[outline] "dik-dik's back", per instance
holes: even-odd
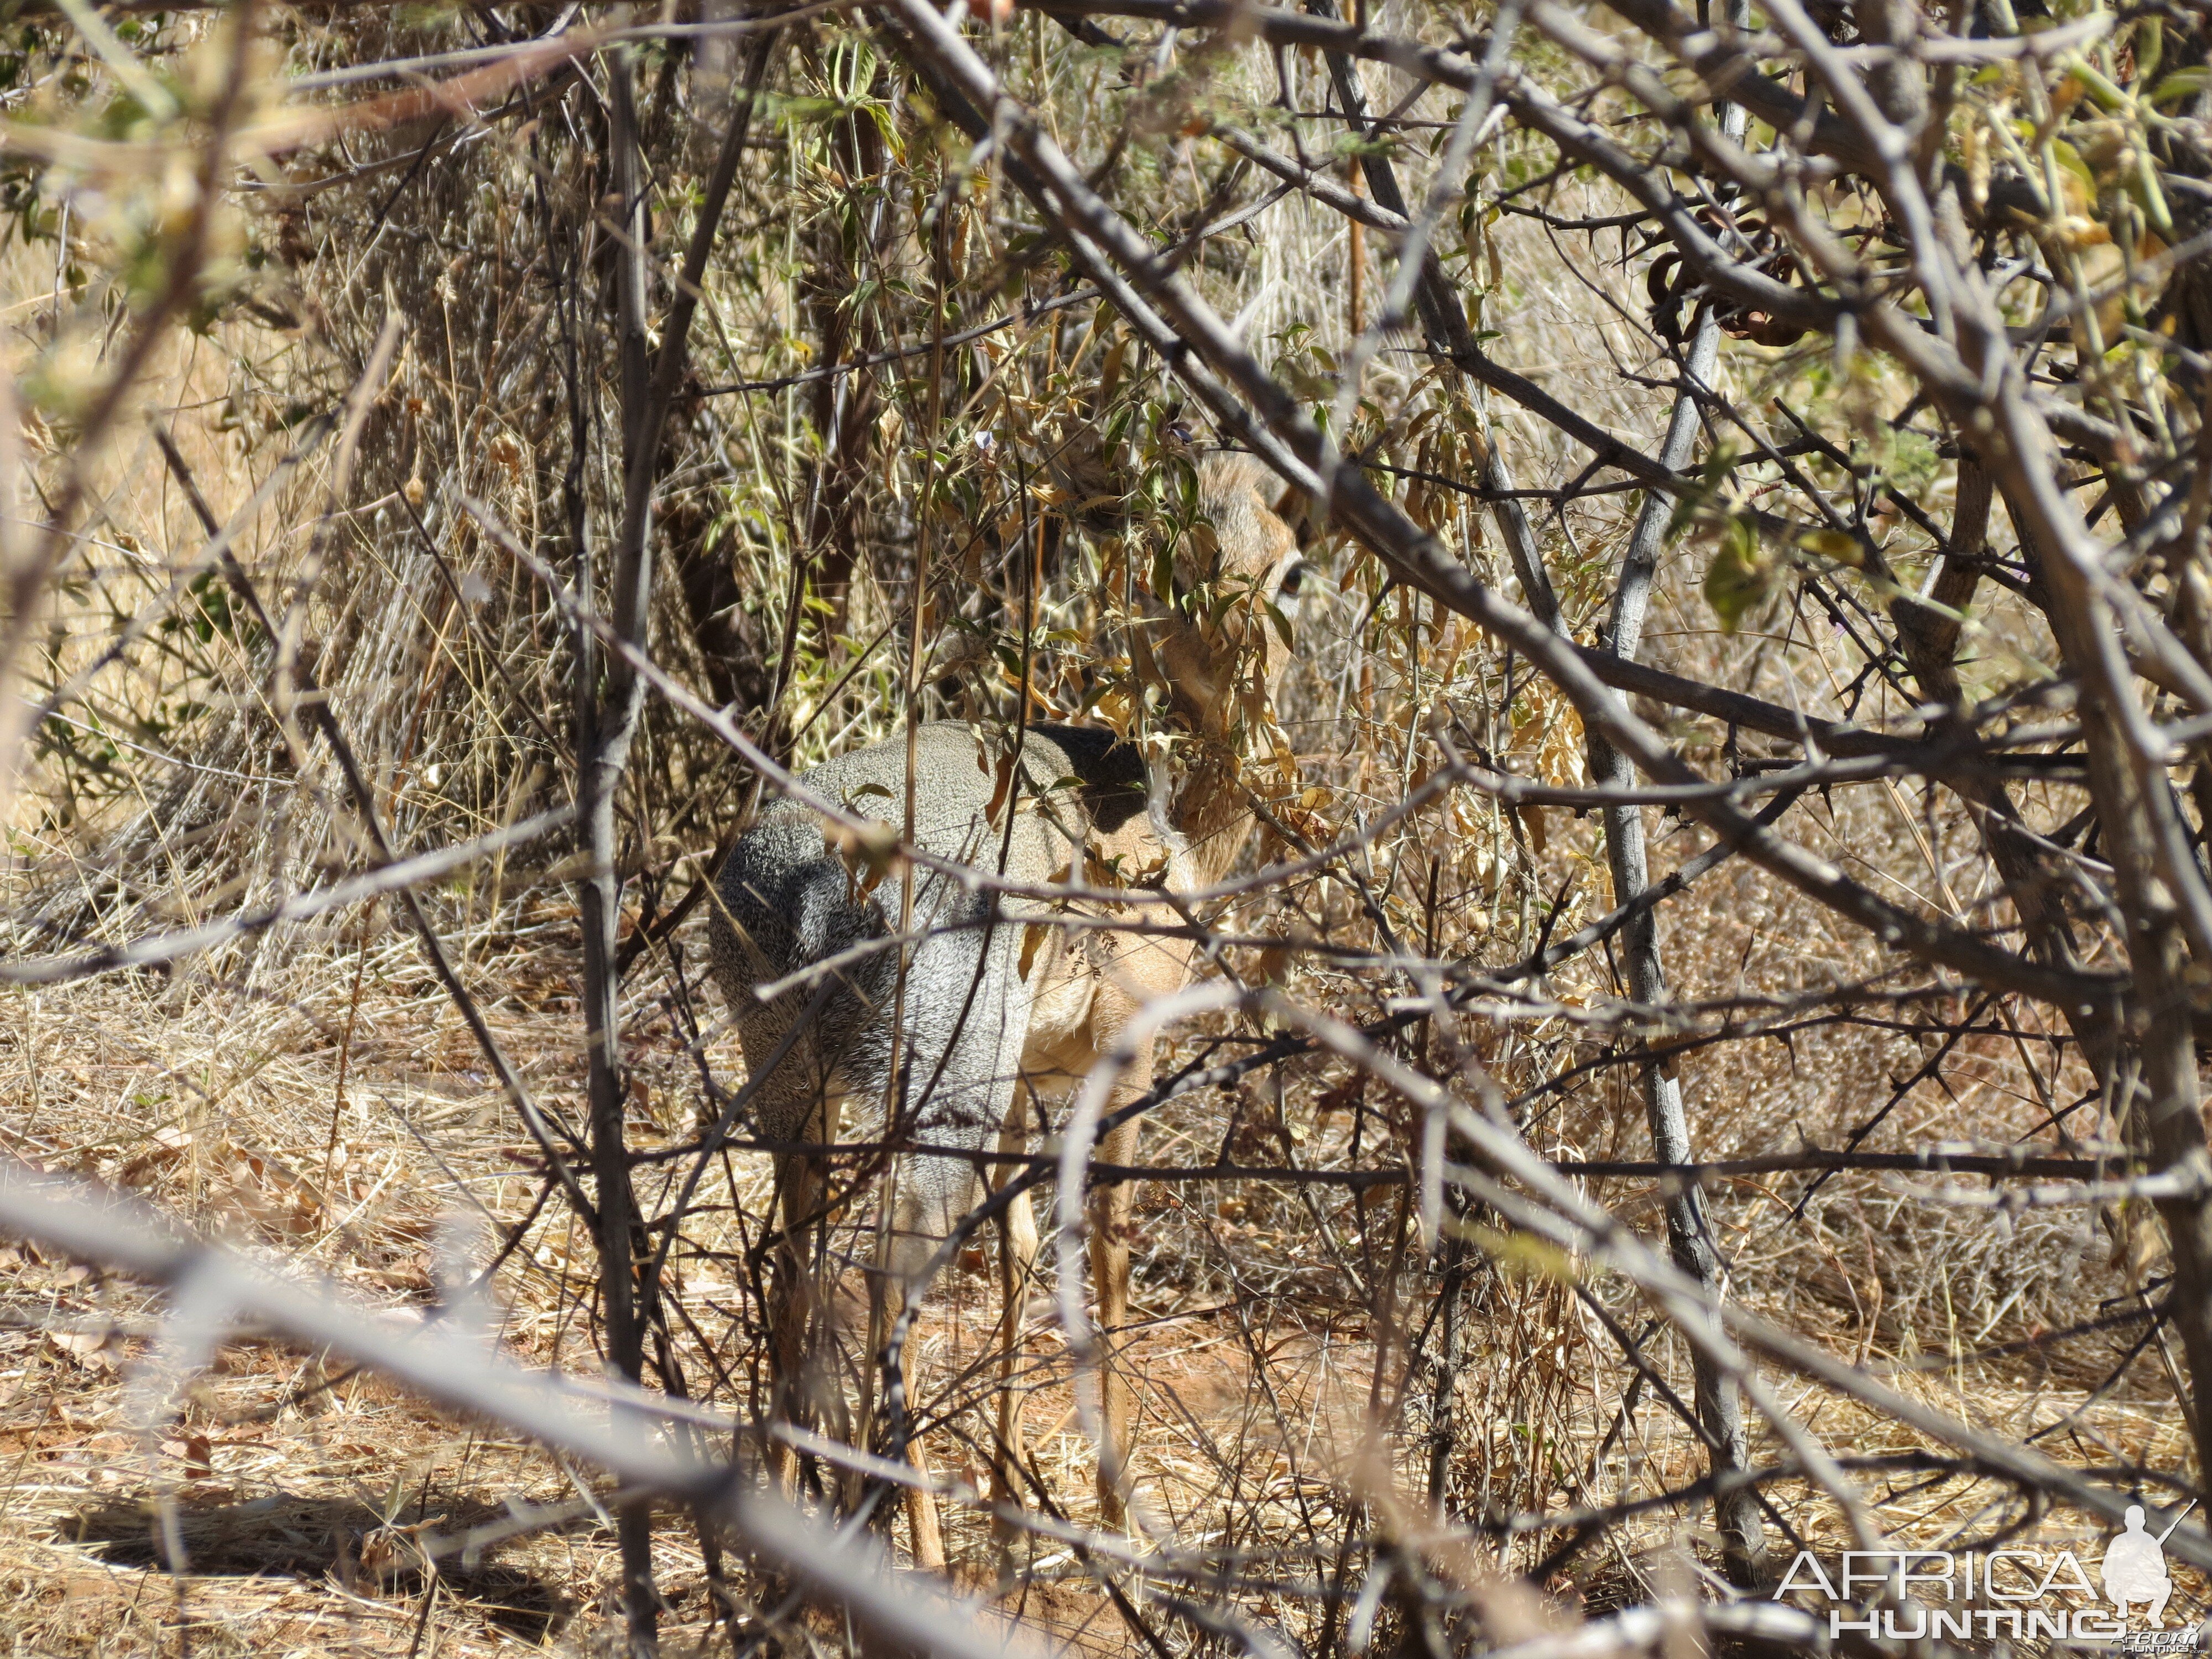
[[[817,996],[827,999],[756,1097],[762,1127],[775,1139],[824,1139],[823,1103],[848,1101],[844,1133],[867,1124],[892,1099],[919,1141],[981,1148],[1006,1120],[1030,1023],[1032,989],[1024,980],[1024,917],[1042,909],[944,873],[917,868],[899,1091],[890,1089],[900,951],[861,949],[896,930],[903,878],[895,872],[873,883],[865,865],[833,846],[813,811],[786,799],[768,806],[723,866],[711,933],[715,971],[735,1011],[749,1066],[764,1066]],[[1146,771],[1136,750],[1103,731],[1058,726],[1031,728],[1011,788],[968,726],[946,723],[920,729],[915,782],[915,842],[926,852],[1028,884],[1064,877],[1080,847],[1146,835]],[[867,817],[899,823],[905,811],[907,742],[903,737],[830,761],[804,776],[809,790]],[[962,1207],[974,1173],[966,1160],[921,1158],[905,1183],[925,1212],[909,1219],[931,1232]],[[763,1003],[752,988],[850,953],[823,975]]]

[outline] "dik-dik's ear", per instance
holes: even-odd
[[[1089,422],[1060,422],[1043,434],[1042,458],[1047,476],[1058,496],[1054,509],[1072,524],[1093,535],[1124,534],[1133,520],[1126,493],[1127,487],[1116,456],[1096,426]]]

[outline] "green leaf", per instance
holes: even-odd
[[[1746,519],[1730,518],[1721,530],[1719,544],[1703,584],[1703,594],[1725,633],[1735,634],[1745,617],[1758,608],[1772,591],[1776,573],[1772,561],[1764,556],[1753,526]]]
[[[2197,66],[2177,70],[2163,77],[2149,94],[2149,101],[2154,106],[2160,106],[2203,92],[2212,84],[2212,68]]]
[[[1856,538],[1848,532],[1814,526],[1799,532],[1795,539],[1799,549],[1854,568],[1861,567],[1864,562],[1863,550]]]
[[[2075,148],[2064,140],[2053,139],[2051,146],[2054,157],[2063,169],[2075,175],[2094,198],[2097,187],[2095,175]]]

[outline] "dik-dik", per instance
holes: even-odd
[[[811,1007],[819,1011],[754,1097],[769,1136],[819,1144],[881,1133],[887,1103],[909,1142],[975,1152],[1059,1112],[1144,1004],[1184,986],[1194,946],[1188,938],[1052,924],[1073,908],[1007,896],[916,866],[903,985],[896,948],[866,949],[898,932],[905,876],[877,880],[831,842],[813,811],[782,799],[765,808],[720,871],[712,950],[750,1064],[766,1063]],[[1164,695],[1175,736],[1164,763],[1101,729],[1032,725],[1013,769],[959,723],[920,728],[912,798],[915,843],[929,853],[1021,884],[1195,891],[1226,877],[1247,839],[1254,814],[1238,776],[1238,741],[1278,681],[1288,654],[1266,613],[1298,589],[1302,567],[1293,533],[1270,505],[1269,476],[1251,459],[1230,455],[1200,463],[1199,503],[1211,532],[1186,537],[1173,586],[1129,622],[1131,660]],[[975,1161],[915,1152],[902,1162],[892,1216],[894,1275],[915,1273],[978,1197]],[[823,1206],[823,1169],[795,1157],[778,1170],[786,1237],[772,1339],[780,1413],[793,1409],[806,1316],[800,1240]],[[908,741],[903,736],[828,763],[805,775],[811,792],[895,825],[906,816]],[[1090,1199],[1088,1244],[1102,1345],[1109,1356],[1128,1312],[1130,1187],[1102,1187]],[[1126,1455],[1128,1394],[1109,1357],[1103,1370],[1101,1413],[1110,1443]],[[844,953],[831,985],[801,984],[763,1003],[753,989]],[[1025,1207],[1006,1229],[1012,1293],[1036,1245]],[[912,1505],[917,1562],[939,1559],[933,1507]],[[1131,1121],[1101,1143],[1102,1162],[1133,1162],[1138,1125]],[[1102,1459],[1099,1498],[1109,1525],[1122,1521],[1123,1496]],[[1119,1083],[1109,1112],[1150,1087],[1149,1060]],[[1127,906],[1121,918],[1178,925],[1174,908],[1164,902]]]

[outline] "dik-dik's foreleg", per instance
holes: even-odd
[[[1188,979],[1188,946],[1155,939],[1128,945],[1105,934],[1093,941],[1091,962],[1099,979],[1084,1036],[1087,1055],[1066,1054],[1068,1074],[1085,1077],[1086,1087],[1111,1075],[1100,1121],[1109,1126],[1091,1152],[1093,1165],[1133,1165],[1137,1162],[1139,1119],[1115,1123],[1116,1116],[1149,1092],[1153,1074],[1153,1051],[1160,1021],[1176,1013],[1171,1000]],[[1109,1527],[1126,1524],[1133,1445],[1129,1342],[1131,1262],[1136,1188],[1123,1182],[1093,1182],[1086,1200],[1089,1261],[1097,1311],[1101,1447],[1097,1481],[1103,1522]]]
[[[998,1336],[997,1412],[992,1458],[995,1499],[1003,1504],[1018,1504],[1024,1499],[1018,1463],[1023,1455],[1021,1415],[1027,1397],[1014,1388],[1022,1359],[1020,1350],[1024,1310],[1040,1245],[1033,1207],[1027,1192],[1017,1194],[999,1218],[1000,1317]],[[1024,1090],[1018,1098],[1015,1115],[1000,1131],[998,1145],[1001,1153],[1019,1154],[1026,1150],[1028,1136],[1021,1121],[1028,1115],[1029,1095]],[[1022,1173],[1020,1166],[1008,1164],[999,1167],[991,1182],[994,1191]]]
[[[1096,1301],[1103,1439],[1097,1482],[1103,1524],[1110,1528],[1125,1525],[1130,1479],[1132,1395],[1123,1346],[1129,1318],[1132,1224],[1135,1193],[1133,1182],[1094,1186],[1088,1200],[1088,1252]],[[1109,1131],[1099,1142],[1093,1159],[1098,1164],[1127,1165],[1135,1162],[1139,1126],[1134,1119]],[[1111,1104],[1116,1109],[1132,1097],[1117,1094]]]

